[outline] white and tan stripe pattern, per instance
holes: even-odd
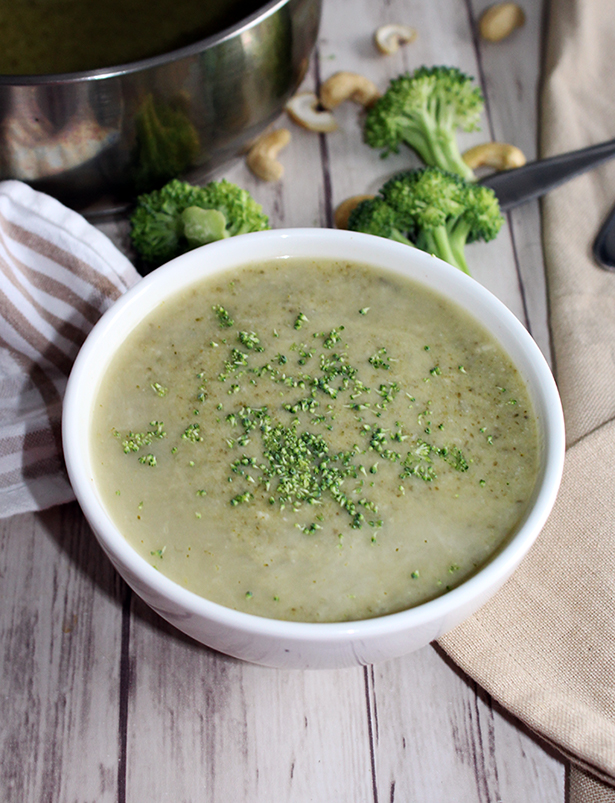
[[[140,277],[134,268],[106,237],[78,214],[46,195],[36,192],[22,182],[8,181],[0,183],[0,517],[48,507],[74,498],[64,470],[60,434],[62,401],[68,375],[83,340],[103,312]]]

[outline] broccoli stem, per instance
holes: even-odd
[[[421,232],[417,241],[417,245],[423,250],[436,256],[461,270],[466,274],[470,275],[463,251],[460,253],[458,248],[453,250],[447,228],[443,225],[434,228],[428,231]]]
[[[415,247],[413,243],[407,238],[398,231],[396,229],[392,229],[388,236],[388,238],[403,244],[408,245],[412,247]]]
[[[465,256],[462,252],[461,254],[455,255],[454,260],[450,262],[456,267],[461,270],[465,273],[470,276],[471,274],[466,261]]]
[[[432,230],[431,235],[435,244],[435,254],[444,260],[457,267],[461,267],[458,263],[454,253],[451,248],[448,232],[445,226],[439,226]]]
[[[437,141],[440,146],[441,160],[437,164],[471,182],[476,181],[476,177],[472,169],[465,163],[463,159],[457,143],[457,139],[455,135],[443,130],[439,127],[437,130]]]
[[[440,160],[435,165],[459,175],[469,181],[475,181],[476,177],[473,171],[463,160],[458,144],[456,132],[457,125],[452,107],[445,103],[437,103],[432,109],[434,124],[432,134],[433,141],[437,144]]]
[[[227,221],[223,213],[215,209],[206,209],[196,206],[192,206],[185,209],[181,214],[181,218],[184,228],[183,234],[191,247],[196,247],[229,237],[226,227]]]
[[[414,125],[408,125],[407,120],[400,125],[401,139],[406,145],[415,151],[427,165],[437,165],[439,159],[444,157],[433,147],[436,143],[429,126],[422,125],[418,122]]]
[[[416,151],[423,161],[430,166],[437,166],[443,169],[461,176],[468,181],[476,181],[476,177],[472,169],[464,162],[458,145],[453,123],[448,124],[435,121],[427,112],[424,117],[413,121],[415,125],[409,125],[407,120],[400,124],[401,137],[406,145]]]
[[[456,265],[469,274],[469,270],[465,258],[465,247],[471,228],[471,223],[462,217],[456,220],[453,224],[448,226],[448,237],[451,250],[454,256]]]

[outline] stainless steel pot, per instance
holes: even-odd
[[[79,210],[87,207],[112,208],[177,176],[204,176],[233,158],[278,115],[303,78],[318,33],[322,0],[273,0],[235,26],[195,44],[158,57],[116,67],[61,75],[33,76],[0,76],[0,179],[19,179]]]

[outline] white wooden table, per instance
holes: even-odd
[[[0,800],[9,803],[157,803],[163,801],[194,803],[394,803],[497,803],[557,803],[565,800],[565,766],[431,645],[405,658],[374,666],[336,671],[278,671],[245,664],[215,653],[184,637],[152,613],[120,580],[97,545],[76,504],[0,522],[0,638],[2,661],[0,724]],[[321,35],[304,87],[311,88],[340,68],[362,72],[384,89],[390,77],[423,64],[454,64],[480,79],[488,102],[482,131],[461,136],[462,148],[491,138],[516,143],[530,159],[536,157],[539,64],[544,22],[541,0],[521,0],[528,16],[525,27],[497,46],[479,42],[474,24],[486,2],[475,0],[325,0]],[[340,130],[324,137],[301,130],[283,116],[276,125],[290,127],[294,139],[281,156],[287,172],[277,184],[259,183],[240,162],[220,174],[248,188],[264,206],[274,227],[331,226],[333,209],[348,195],[375,191],[393,170],[418,163],[409,151],[384,161],[361,142],[359,108],[349,103],[338,110]],[[474,277],[499,296],[528,327],[548,357],[549,346],[538,204],[531,204],[514,211],[495,243],[469,246],[467,255]],[[419,30],[419,39],[393,57],[380,56],[371,42],[374,29],[386,22],[407,22]],[[100,226],[122,248],[128,249],[127,224],[121,221]]]

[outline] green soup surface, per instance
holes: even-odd
[[[91,433],[96,485],[113,520],[140,555],[175,582],[226,607],[279,619],[319,622],[357,620],[403,610],[441,595],[474,574],[505,544],[524,516],[536,482],[540,448],[537,423],[524,382],[507,355],[480,323],[442,296],[403,276],[364,265],[293,259],[244,266],[201,281],[163,303],[136,327],[111,361],[97,395]]]
[[[0,74],[13,75],[65,73],[115,66],[162,54],[198,41],[240,21],[264,4],[253,0],[175,0],[171,4],[165,0],[0,0]]]

